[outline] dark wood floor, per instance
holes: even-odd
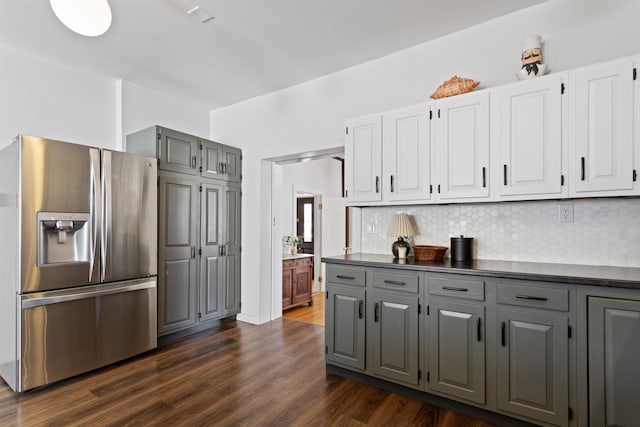
[[[0,426],[71,425],[102,426],[157,425],[179,426],[228,425],[259,426],[320,426],[405,425],[428,426],[485,427],[489,424],[366,385],[326,373],[324,365],[324,327],[288,319],[279,319],[268,324],[257,326],[239,322],[229,322],[216,329],[193,335],[131,360],[24,394],[13,393],[6,384],[0,382]]]

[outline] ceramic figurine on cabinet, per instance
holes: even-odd
[[[531,35],[524,41],[522,46],[523,50],[521,56],[522,66],[518,78],[524,79],[544,75],[548,70],[547,65],[542,63],[542,49],[541,36],[537,35]]]

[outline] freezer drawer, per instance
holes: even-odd
[[[57,291],[21,296],[21,338],[19,368],[19,380],[17,391],[23,391],[92,370],[144,352],[157,347],[156,280],[154,278],[81,288],[64,291]]]

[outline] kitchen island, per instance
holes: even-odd
[[[434,262],[395,259],[391,256],[374,254],[353,254],[322,259],[327,263],[326,359],[327,370],[404,392],[443,405],[463,403],[462,410],[481,410],[475,416],[494,414],[541,425],[569,426],[602,425],[614,418],[619,425],[631,425],[636,409],[630,398],[640,378],[635,362],[640,356],[640,269],[490,260],[477,260],[468,263]],[[493,420],[502,425],[506,420]]]

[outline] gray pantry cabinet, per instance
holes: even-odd
[[[241,161],[241,150],[180,132],[158,126],[155,126],[127,136],[127,151],[159,158],[159,217],[158,332],[160,336],[198,326],[206,326],[206,322],[234,315],[240,311],[240,267]]]

